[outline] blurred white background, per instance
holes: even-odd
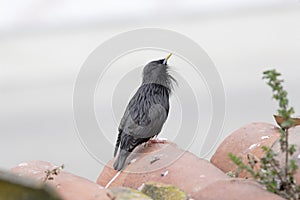
[[[143,27],[166,28],[183,34],[195,41],[206,51],[216,65],[224,84],[226,96],[226,117],[222,133],[222,138],[246,123],[257,121],[274,123],[272,116],[276,109],[276,103],[271,100],[271,91],[261,79],[262,70],[275,68],[282,72],[291,102],[298,115],[300,111],[299,79],[300,67],[300,2],[296,0],[233,0],[187,1],[171,0],[159,1],[135,0],[119,1],[47,0],[17,0],[15,1],[0,1],[0,146],[1,168],[7,169],[23,161],[32,160],[46,160],[58,165],[64,163],[67,170],[95,181],[103,167],[86,152],[76,134],[72,109],[72,94],[77,75],[83,62],[98,45],[115,35],[125,31]]]

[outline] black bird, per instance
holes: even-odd
[[[168,73],[168,67],[167,62],[172,54],[169,54],[166,58],[150,62],[143,68],[143,78],[142,83],[135,94],[130,101],[121,120],[118,130],[119,132],[115,146],[114,157],[116,156],[120,146],[120,150],[117,158],[114,163],[114,169],[119,171],[123,169],[127,158],[132,151],[140,144],[146,142],[155,136],[159,134],[167,118],[169,110],[169,97],[173,88],[172,83],[177,81]]]

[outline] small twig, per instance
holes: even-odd
[[[161,159],[157,156],[154,156],[150,162],[150,164],[152,164],[157,161]]]
[[[288,129],[283,130],[285,131],[285,145],[286,149],[285,154],[285,177],[287,180],[288,175],[288,169],[289,163],[288,165],[289,157],[289,152],[288,147],[289,149],[288,136]],[[287,182],[289,181],[285,180]]]
[[[112,200],[116,200],[116,196],[114,196],[108,192],[107,194],[106,194],[109,199]]]
[[[276,167],[276,165],[272,163],[274,162],[270,162],[270,165],[273,169],[275,173],[278,177],[280,179],[281,185],[284,181],[283,178],[280,173],[280,169],[277,168],[279,167]]]
[[[44,171],[46,175],[43,181],[44,183],[48,180],[54,180],[54,176],[57,176],[64,167],[64,164],[61,164],[63,165],[54,168],[50,170],[49,169],[45,171]]]

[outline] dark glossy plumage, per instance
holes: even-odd
[[[143,80],[142,84],[130,101],[121,120],[119,127],[119,132],[114,153],[115,157],[120,146],[120,150],[118,156],[114,164],[114,168],[121,171],[124,167],[126,159],[131,152],[140,144],[146,142],[153,137],[159,134],[167,118],[169,110],[169,97],[171,90],[171,83],[173,79],[168,73],[168,67],[166,63],[166,59],[151,62],[146,65],[143,71]]]

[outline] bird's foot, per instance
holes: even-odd
[[[167,140],[166,138],[156,138],[154,139],[150,139],[148,142],[148,143],[153,144],[157,143],[160,144],[164,144],[168,141]]]
[[[155,139],[151,139],[144,143],[144,148],[151,147],[152,144],[164,144],[168,141],[167,140],[166,138],[153,138]]]

